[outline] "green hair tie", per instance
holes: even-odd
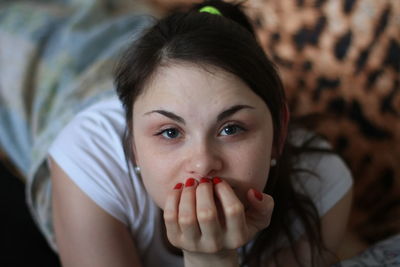
[[[216,8],[212,6],[206,6],[202,7],[199,11],[200,12],[206,12],[211,14],[218,15],[222,16],[222,13]]]

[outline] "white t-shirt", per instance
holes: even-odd
[[[161,218],[158,208],[146,192],[140,179],[136,176],[131,162],[126,159],[123,148],[122,140],[126,124],[122,105],[116,96],[93,105],[78,114],[60,133],[50,147],[49,154],[80,189],[100,207],[108,213],[129,227],[145,266],[183,266],[183,261],[181,257],[171,254],[161,242],[160,222]],[[352,180],[350,172],[341,159],[335,155],[325,155],[318,154],[308,156],[306,161],[302,161],[301,166],[309,168],[320,175],[321,179],[305,179],[302,183],[297,185],[298,190],[305,190],[310,194],[321,216],[325,214],[348,190],[352,184]],[[300,235],[302,231],[299,223],[294,223],[293,227]],[[321,141],[321,146],[330,147],[326,142]]]

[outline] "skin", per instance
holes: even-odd
[[[217,176],[229,183],[242,201],[245,202],[247,190],[252,187],[262,192],[267,181],[272,144],[272,119],[266,104],[242,82],[234,76],[220,70],[209,67],[210,71],[195,66],[184,64],[176,64],[159,70],[141,96],[136,100],[133,113],[133,119],[134,153],[137,165],[141,168],[144,184],[150,195],[160,208],[164,207],[168,192],[178,183],[185,183],[186,179],[192,177],[198,181],[203,177],[211,178]],[[218,121],[218,116],[225,111],[237,106],[243,106],[227,116]],[[170,113],[179,118],[171,117]]]
[[[268,226],[273,208],[273,199],[264,193],[260,201],[255,196],[254,189],[261,192],[267,181],[271,156],[273,150],[272,121],[268,108],[261,99],[236,77],[213,67],[202,68],[192,65],[176,64],[160,68],[134,105],[133,130],[134,135],[133,148],[137,165],[141,167],[142,177],[147,191],[164,213],[166,233],[169,243],[183,251],[185,266],[238,266],[238,257],[235,249],[253,238],[256,233]],[[78,188],[54,160],[49,158],[53,195],[53,219],[58,250],[63,266],[141,266],[135,243],[128,228],[98,206]],[[338,203],[321,218],[323,240],[329,250],[336,252],[344,234],[351,205],[352,194],[350,190]],[[297,266],[290,248],[284,248],[276,252],[281,266]],[[293,245],[307,267],[309,260],[309,245],[304,236]],[[325,254],[320,257],[318,266],[325,266],[336,261],[331,255]],[[185,183],[189,177],[196,181],[193,185],[175,189],[176,184]],[[237,105],[241,106],[221,119],[221,113]],[[222,181],[215,184],[209,179],[218,176]],[[272,261],[267,261],[264,266],[276,266]],[[164,131],[173,128],[179,131]]]
[[[256,199],[254,189],[261,192],[266,184],[269,170],[273,136],[272,119],[269,111],[263,100],[254,93],[237,77],[214,67],[202,67],[186,64],[173,64],[159,69],[143,93],[136,101],[133,112],[133,149],[137,165],[140,166],[144,184],[147,191],[159,207],[164,210],[164,217],[169,240],[174,246],[183,249],[186,263],[194,266],[206,263],[226,263],[225,259],[237,261],[235,249],[245,244],[259,231],[268,226],[274,202],[271,197],[261,194],[261,200]],[[218,176],[223,182],[213,185],[209,179]],[[195,183],[189,187],[187,182],[188,178],[193,178]],[[182,189],[172,189],[178,184],[186,184]]]
[[[63,267],[77,266],[84,267],[105,267],[109,266],[118,267],[141,267],[140,258],[129,230],[125,225],[106,212],[96,204],[83,192],[78,187],[59,165],[50,157],[50,168],[52,183],[52,199],[53,221],[58,253]]]

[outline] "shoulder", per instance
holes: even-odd
[[[308,147],[313,148],[309,151],[302,152],[294,161],[295,168],[299,170],[292,178],[296,189],[310,196],[316,206],[320,216],[325,214],[349,191],[352,186],[353,182],[351,171],[343,159],[336,153],[332,149],[332,147],[328,141],[307,130],[296,130],[291,136],[290,142],[294,145],[300,146],[306,143]]]
[[[154,226],[152,222],[155,212],[154,204],[148,195],[140,178],[136,175],[133,166],[124,153],[123,138],[126,126],[124,110],[117,96],[95,104],[77,114],[64,128],[58,135],[48,151],[48,156],[61,168],[65,175],[77,188],[100,208],[107,213],[130,228],[131,233],[141,239],[142,243],[137,245],[141,249],[149,244]]]
[[[125,121],[122,106],[117,98],[111,98],[95,104],[79,113],[64,127],[50,147],[48,153],[52,158],[76,185],[99,206],[114,217],[126,224],[130,224],[130,217],[134,216],[130,208],[134,205],[141,207],[140,203],[133,203],[146,200],[142,196],[144,189],[138,178],[135,174],[132,166],[125,156],[122,140],[125,129]]]
[[[71,121],[62,131],[67,131],[70,129],[76,130],[81,128],[80,132],[84,133],[89,134],[94,137],[99,136],[110,137],[114,138],[107,142],[115,141],[114,139],[122,136],[125,128],[125,122],[124,113],[122,105],[116,96],[114,97],[101,101],[91,106],[77,114]]]
[[[60,152],[66,156],[68,151],[74,152],[75,154],[70,153],[71,156],[78,157],[86,157],[91,156],[95,157],[99,160],[104,160],[108,158],[118,159],[119,166],[125,160],[123,150],[122,139],[125,129],[125,124],[123,110],[120,102],[115,96],[97,103],[85,109],[77,114],[59,133],[49,148],[49,154]],[[110,167],[113,165],[105,165]]]

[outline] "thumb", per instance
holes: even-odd
[[[274,206],[274,202],[273,198],[269,195],[258,191],[254,189],[249,189],[247,193],[247,198],[250,205],[246,212],[246,217],[250,232],[254,234],[269,226],[271,219]]]

